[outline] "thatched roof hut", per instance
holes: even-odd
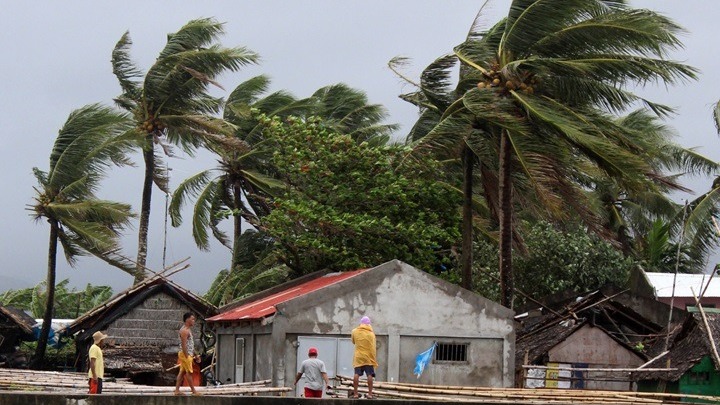
[[[108,344],[104,351],[105,367],[116,375],[125,374],[132,377],[145,373],[162,373],[166,369],[174,365],[179,345],[178,330],[182,324],[182,315],[186,312],[193,312],[198,319],[193,332],[196,350],[201,352],[214,342],[208,342],[210,335],[206,335],[204,319],[217,314],[217,308],[203,299],[162,276],[156,276],[145,280],[118,294],[80,317],[62,331],[64,335],[74,336],[77,350],[77,362],[79,371],[85,369],[87,352],[92,342],[92,334],[99,330],[109,335]]]
[[[29,315],[19,309],[0,305],[0,353],[6,353],[13,352],[16,345],[23,340],[33,340],[33,326],[37,322]]]
[[[655,360],[646,367],[649,368],[665,368],[669,359],[671,371],[645,372],[634,373],[633,377],[634,381],[651,380],[671,382],[677,381],[705,358],[709,358],[714,365],[715,369],[720,369],[720,364],[714,357],[711,344],[701,314],[696,312],[692,314],[679,326],[672,327],[670,341],[667,354]],[[720,344],[720,313],[716,312],[705,313],[715,344]],[[653,358],[662,354],[665,348],[664,341],[664,334],[661,335],[648,350],[648,357]]]

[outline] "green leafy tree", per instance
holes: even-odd
[[[173,195],[170,212],[174,227],[181,224],[181,208],[187,200],[196,199],[193,214],[193,235],[198,246],[202,249],[208,249],[210,233],[233,252],[229,274],[221,273],[220,277],[235,277],[232,273],[248,271],[250,274],[239,277],[243,280],[259,271],[271,270],[274,266],[262,269],[236,268],[242,260],[242,224],[243,220],[255,226],[259,225],[259,218],[268,214],[271,209],[267,202],[284,184],[273,177],[277,175],[277,169],[272,166],[270,159],[272,148],[263,135],[263,126],[258,118],[260,114],[272,117],[286,118],[291,115],[306,117],[315,115],[324,118],[326,124],[336,131],[349,134],[356,142],[368,141],[377,144],[386,144],[389,134],[397,126],[381,122],[386,116],[386,110],[380,105],[369,104],[365,93],[342,84],[327,86],[317,90],[310,98],[298,100],[284,90],[265,95],[271,82],[267,77],[261,75],[241,83],[230,95],[224,109],[224,119],[235,127],[234,137],[243,143],[244,148],[230,148],[226,145],[215,145],[211,149],[219,158],[220,165],[214,169],[203,171],[181,183]],[[228,218],[233,218],[233,235],[230,239],[218,226],[221,221]],[[225,281],[226,285],[239,285],[239,282]],[[245,294],[250,290],[245,289],[238,294]]]
[[[55,287],[54,317],[73,319],[108,300],[112,294],[112,288],[108,286],[93,286],[89,284],[82,290],[68,287],[69,279],[64,279],[57,283]],[[17,290],[8,290],[0,296],[0,304],[13,307],[27,311],[35,318],[43,317],[44,308],[43,304],[46,300],[48,290],[45,282],[41,282],[35,287]]]
[[[44,356],[52,318],[54,313],[56,274],[56,261],[58,242],[62,244],[67,262],[74,266],[78,255],[91,254],[108,261],[108,255],[119,250],[118,236],[120,231],[127,225],[132,217],[129,205],[97,199],[95,194],[106,169],[113,164],[129,164],[125,154],[131,145],[121,136],[128,130],[130,122],[126,116],[118,113],[109,108],[94,104],[72,112],[59,132],[50,155],[50,163],[48,172],[33,168],[38,184],[34,201],[29,208],[37,221],[45,218],[50,226],[47,278],[46,283],[47,291],[43,322],[35,356],[36,366],[40,365]]]
[[[144,279],[148,244],[147,240],[153,183],[168,194],[168,182],[160,151],[171,153],[167,143],[179,146],[189,154],[200,145],[223,144],[233,148],[245,147],[232,136],[232,127],[216,115],[222,107],[222,100],[207,93],[210,84],[218,85],[215,79],[224,72],[239,70],[242,66],[256,62],[256,54],[244,48],[225,48],[215,42],[223,32],[223,25],[212,19],[197,19],[189,22],[177,32],[168,35],[167,43],[154,63],[145,74],[131,61],[129,54],[131,42],[129,33],[125,33],[118,42],[112,54],[113,71],[122,87],[122,94],[116,98],[117,104],[131,113],[136,127],[135,136],[141,146],[145,167],[138,235],[138,249],[135,282]]]
[[[513,295],[512,238],[515,225],[516,191],[525,182],[545,209],[560,214],[566,210],[588,221],[589,227],[596,228],[593,212],[586,209],[583,188],[574,180],[595,172],[614,178],[627,188],[653,187],[653,167],[637,155],[638,149],[630,143],[626,128],[617,124],[615,115],[640,101],[658,115],[667,114],[671,109],[642,98],[625,88],[650,82],[673,83],[695,76],[695,68],[664,58],[667,51],[680,46],[676,34],[682,30],[670,20],[651,11],[631,9],[622,2],[607,2],[596,0],[514,0],[506,17],[482,35],[458,46],[454,52],[464,65],[482,75],[475,88],[467,92],[445,111],[445,117],[424,139],[454,144],[476,144],[475,150],[486,149],[496,156],[498,190],[495,196],[499,228],[501,304],[512,307]],[[481,161],[484,155],[475,153]]]
[[[275,199],[273,211],[262,220],[262,228],[282,249],[282,261],[297,275],[325,268],[343,270],[367,267],[393,259],[399,259],[430,271],[449,257],[451,248],[458,239],[456,200],[443,184],[433,181],[437,166],[431,159],[421,163],[405,158],[410,149],[399,147],[377,147],[364,142],[358,144],[351,136],[336,133],[317,120],[290,119],[286,124],[277,119],[268,119],[265,134],[276,146],[272,161],[289,187],[285,194]]]
[[[631,269],[637,264],[633,257],[626,257],[612,245],[596,236],[588,233],[586,229],[577,226],[560,229],[547,222],[539,222],[529,226],[524,241],[528,249],[528,255],[516,255],[516,288],[536,300],[552,294],[567,291],[573,291],[579,293],[596,290],[609,282],[620,287],[626,286]],[[478,241],[475,246],[475,253],[478,258],[474,269],[478,282],[478,292],[492,299],[500,297],[497,245],[483,241]],[[519,295],[515,301],[521,304],[527,301],[525,295]]]

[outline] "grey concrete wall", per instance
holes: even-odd
[[[401,336],[400,341],[400,357],[399,378],[401,382],[411,382],[421,384],[499,387],[503,384],[502,376],[503,372],[503,339],[486,339],[456,337],[452,339],[437,339],[433,337],[409,337]],[[466,363],[457,362],[430,362],[419,379],[413,373],[415,366],[415,358],[417,354],[428,349],[435,340],[442,342],[469,343]]]

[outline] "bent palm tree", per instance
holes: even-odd
[[[128,223],[132,216],[129,205],[96,199],[95,192],[106,168],[113,164],[129,164],[125,154],[131,145],[119,136],[129,130],[130,122],[127,117],[99,105],[90,105],[72,112],[56,139],[50,158],[50,165],[47,173],[34,167],[34,173],[39,184],[35,201],[29,208],[36,220],[46,219],[50,225],[47,278],[46,282],[47,290],[43,323],[35,355],[35,365],[40,366],[44,356],[52,318],[55,298],[56,259],[58,240],[62,245],[66,259],[72,266],[80,255],[93,254],[107,261],[106,252],[113,252],[119,249],[118,234]]]
[[[561,213],[570,204],[583,217],[591,214],[583,204],[582,188],[568,186],[591,173],[598,172],[615,179],[624,188],[652,187],[653,167],[638,156],[639,148],[632,144],[625,128],[617,124],[613,115],[640,101],[658,115],[668,114],[670,108],[649,101],[625,89],[629,85],[643,85],[649,82],[672,83],[695,76],[695,68],[665,59],[666,52],[681,45],[676,36],[681,29],[670,20],[651,11],[631,9],[621,2],[609,2],[597,0],[514,0],[507,16],[481,37],[466,42],[455,49],[455,53],[465,66],[483,75],[477,87],[467,92],[447,109],[443,121],[426,138],[442,136],[471,134],[481,144],[497,152],[498,172],[497,200],[500,243],[501,304],[512,307],[512,236],[517,180],[524,178],[546,210]]]
[[[265,203],[263,196],[273,195],[273,190],[281,186],[281,182],[267,175],[268,169],[268,152],[264,145],[260,124],[256,113],[284,117],[298,113],[308,108],[310,104],[305,101],[299,101],[283,90],[261,97],[268,90],[269,78],[261,75],[241,83],[231,94],[224,109],[224,118],[236,128],[233,136],[242,143],[243,147],[229,147],[225,145],[214,145],[210,150],[219,157],[220,167],[203,171],[183,181],[174,192],[169,211],[173,226],[178,226],[182,223],[181,210],[186,200],[196,198],[193,214],[193,236],[198,248],[205,250],[209,249],[209,231],[224,245],[232,250],[231,270],[238,266],[243,219],[255,225],[259,224],[256,217],[267,214],[269,209]],[[229,240],[226,234],[220,230],[218,226],[221,220],[230,216],[234,218],[233,239]]]
[[[190,153],[198,146],[216,143],[234,145],[231,128],[224,120],[212,116],[220,111],[222,104],[221,100],[210,95],[207,90],[210,84],[218,85],[214,80],[223,72],[236,70],[257,60],[256,54],[244,48],[225,48],[215,43],[223,31],[223,25],[211,19],[197,19],[189,22],[177,32],[169,35],[166,45],[145,75],[130,61],[129,52],[131,42],[128,32],[122,36],[112,54],[113,71],[120,83],[123,92],[116,100],[117,104],[131,113],[137,127],[135,132],[142,148],[145,168],[138,238],[137,268],[135,276],[136,282],[144,278],[147,253],[147,240],[153,182],[163,191],[168,192],[167,178],[156,145],[161,145],[166,154],[170,151],[161,142],[169,142]]]
[[[179,226],[182,222],[181,209],[187,199],[196,199],[193,215],[193,236],[198,247],[204,250],[209,249],[209,233],[232,251],[231,271],[237,267],[241,248],[242,220],[257,226],[259,216],[268,215],[270,208],[264,201],[284,185],[272,177],[274,170],[267,161],[272,151],[265,143],[258,114],[274,117],[286,118],[293,115],[305,118],[312,116],[321,117],[328,126],[338,131],[349,134],[358,142],[366,141],[381,144],[385,144],[396,125],[381,123],[387,114],[383,106],[368,103],[365,93],[342,84],[331,85],[319,89],[310,98],[298,100],[283,90],[261,97],[268,89],[270,81],[266,76],[257,76],[242,83],[230,94],[224,110],[224,119],[236,128],[234,136],[243,146],[216,145],[210,149],[220,158],[220,166],[214,169],[203,171],[182,182],[174,193],[170,208],[173,226]],[[234,219],[232,241],[218,227],[219,221],[230,216]]]

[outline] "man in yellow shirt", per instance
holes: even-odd
[[[97,330],[92,336],[95,343],[90,348],[88,353],[89,361],[89,369],[88,373],[89,383],[89,394],[102,394],[102,380],[104,377],[104,365],[103,354],[101,348],[104,346],[105,340],[108,336]]]
[[[375,369],[378,365],[376,358],[376,338],[372,328],[370,318],[363,315],[359,326],[352,330],[351,337],[352,342],[355,346],[353,361],[354,374],[353,381],[353,398],[358,398],[358,389],[359,379],[363,374],[367,375],[368,391],[367,398],[373,398],[372,390],[373,388],[373,379],[375,376]]]

